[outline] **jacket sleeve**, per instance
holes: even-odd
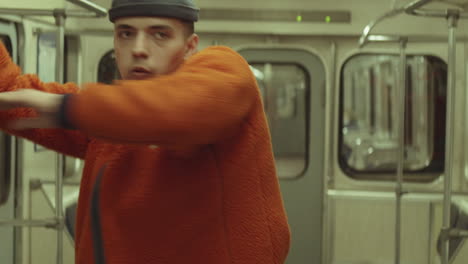
[[[120,81],[113,85],[89,84],[80,95],[75,95],[68,99],[65,116],[73,126],[92,136],[118,142],[158,144],[159,145],[195,145],[210,144],[230,137],[238,130],[246,118],[258,94],[254,77],[246,61],[237,53],[226,47],[212,47],[193,56],[187,61],[174,73],[146,80],[132,81]]]
[[[37,115],[34,110],[25,108],[18,108],[6,111],[0,111],[0,128],[9,134],[26,138],[47,148],[52,149],[61,153],[79,158],[84,158],[88,143],[88,138],[82,132],[62,129],[32,129],[20,131],[16,131],[5,129],[9,121],[20,118],[29,118]],[[3,44],[0,41],[0,92],[14,91],[18,89],[34,89],[51,93],[63,94],[66,93],[77,93],[79,89],[75,84],[69,83],[65,84],[51,83],[42,83],[36,75],[21,75],[21,71],[17,65],[12,62]]]

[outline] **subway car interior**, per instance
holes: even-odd
[[[271,135],[277,174],[291,232],[291,244],[286,264],[468,264],[468,167],[468,0],[228,0],[194,0],[200,11],[200,21],[195,24],[195,31],[200,38],[199,49],[220,45],[234,49],[248,62],[259,86]],[[84,161],[55,152],[25,139],[0,132],[0,264],[29,264],[74,263],[75,215]],[[110,83],[120,78],[115,62],[113,46],[113,28],[107,17],[112,0],[0,0],[0,39],[8,50],[12,59],[25,73],[38,75],[43,82]]]

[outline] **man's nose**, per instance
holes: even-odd
[[[141,33],[139,34],[137,34],[134,44],[133,50],[132,51],[132,55],[137,58],[147,58],[149,54],[148,55],[148,51],[146,43],[146,38],[145,34]]]

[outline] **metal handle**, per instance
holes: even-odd
[[[369,23],[364,29],[359,40],[359,47],[364,47],[371,39],[372,42],[379,41],[399,41],[394,38],[396,37],[384,36],[371,36],[371,32],[375,26],[384,20],[391,17],[404,13],[411,15],[419,16],[438,17],[449,17],[451,12],[458,12],[459,18],[468,18],[468,13],[462,13],[458,10],[435,10],[419,9],[434,0],[418,0],[413,2],[412,2],[403,7],[392,10],[382,15]]]
[[[450,229],[449,232],[449,237],[456,237],[454,238],[463,237],[468,238],[468,230],[458,229]]]
[[[413,2],[412,2],[405,6],[404,8],[406,13],[410,15],[420,16],[431,17],[440,17],[444,18],[450,16],[451,9],[445,10],[439,10],[421,9],[423,6],[431,2],[434,2],[434,0],[418,0]],[[460,10],[453,10],[459,13],[459,17],[462,18],[468,18],[468,13],[461,13]]]
[[[407,14],[414,15],[423,15],[421,16],[427,15],[426,11],[418,11],[418,9],[422,7],[432,1],[434,0],[418,0],[413,2],[412,2],[407,5],[403,8]]]
[[[403,8],[399,8],[390,11],[382,15],[373,21],[372,21],[365,27],[361,36],[359,40],[359,46],[362,47],[368,42],[369,38],[369,36],[373,28],[382,21],[386,19],[403,13],[406,10]]]
[[[104,8],[94,3],[87,0],[66,0],[69,2],[82,7],[96,14],[96,16],[100,17],[101,16],[106,16],[107,14],[107,10]]]

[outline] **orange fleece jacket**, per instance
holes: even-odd
[[[41,83],[35,75],[21,75],[19,69],[9,58],[4,47],[0,43],[0,91],[10,91],[21,88],[30,88],[55,93],[75,93],[67,100],[65,116],[79,130],[53,129],[34,129],[23,131],[6,131],[12,134],[26,138],[62,153],[84,159],[85,165],[79,196],[76,230],[76,264],[96,263],[96,243],[100,244],[105,263],[119,264],[138,263],[173,264],[201,263],[206,264],[283,264],[289,249],[290,233],[275,170],[270,137],[257,84],[245,60],[237,53],[226,47],[210,47],[192,56],[172,74],[141,81],[117,81],[114,85],[88,84],[80,92],[75,84]],[[23,108],[0,112],[0,125],[4,130],[8,121],[17,118],[35,116],[34,110]],[[94,196],[99,197],[97,205],[99,229],[94,229],[92,201]],[[92,240],[99,234],[103,241]],[[100,185],[95,184],[98,173]]]

